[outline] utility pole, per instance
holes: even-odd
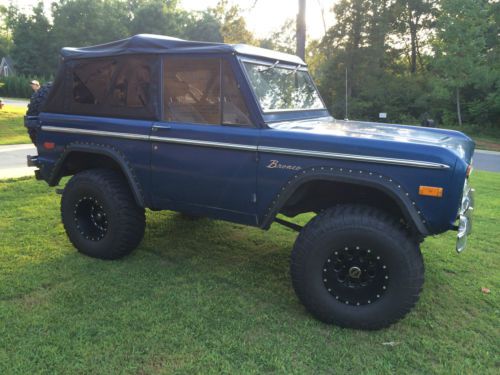
[[[345,120],[348,120],[348,70],[346,65],[345,72]]]
[[[296,49],[296,53],[300,58],[305,59],[305,52],[306,30],[305,16],[306,14],[306,0],[299,0],[299,9],[297,17],[296,32],[296,40],[297,44]]]

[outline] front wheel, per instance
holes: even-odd
[[[120,173],[113,170],[101,169],[91,169],[79,173],[72,177],[65,187],[61,202],[61,214],[64,227],[70,240],[79,251],[89,256],[104,259],[118,259],[128,254],[137,247],[143,237],[145,226],[145,215],[144,208],[139,207],[136,203],[126,180]]]
[[[309,222],[304,228],[297,239],[292,253],[291,272],[293,286],[300,300],[315,317],[324,322],[355,329],[379,329],[389,326],[403,317],[411,310],[418,300],[424,279],[424,265],[418,242],[408,235],[398,222],[385,213],[372,207],[352,205],[342,205],[323,211]]]

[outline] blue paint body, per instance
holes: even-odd
[[[279,209],[280,197],[288,195],[298,186],[294,181],[317,179],[336,179],[340,176],[354,182],[358,180],[377,188],[393,191],[393,197],[406,203],[421,227],[423,235],[440,233],[451,229],[456,220],[467,170],[472,158],[474,143],[462,133],[446,130],[335,120],[324,110],[266,113],[262,112],[242,69],[241,58],[252,58],[273,63],[273,55],[269,51],[261,55],[254,50],[220,48],[208,51],[204,46],[197,55],[223,58],[230,61],[251,115],[253,127],[221,126],[126,119],[43,112],[36,120],[39,126],[37,137],[39,176],[53,185],[57,184],[61,176],[56,172],[73,146],[112,150],[129,170],[130,180],[136,183],[144,206],[156,210],[168,209],[267,228]],[[270,147],[275,148],[374,157],[409,160],[442,164],[449,168],[431,168],[328,157],[269,152]],[[419,185],[436,186],[444,188],[444,198],[423,197],[418,194]],[[115,133],[110,135],[47,131],[47,127],[64,128]],[[42,146],[46,141],[56,143],[55,149],[47,150]],[[115,135],[116,133],[138,136],[136,140]],[[244,146],[248,149],[230,148],[219,144]],[[290,169],[272,168],[275,164],[286,165]],[[158,137],[176,140],[172,142],[157,141]],[[181,140],[198,141],[193,144],[183,144]]]

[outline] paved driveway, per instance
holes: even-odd
[[[23,99],[16,99],[6,98],[2,98],[3,103],[7,106],[23,107],[26,108],[29,102],[29,100]]]
[[[14,145],[0,146],[0,179],[12,178],[33,175],[35,167],[26,167],[26,155],[36,155],[37,153],[36,148],[31,144],[23,144],[21,145]]]
[[[480,150],[476,150],[473,159],[473,167],[477,170],[481,170],[495,172],[500,172],[500,152],[488,151]]]
[[[16,145],[0,146],[0,179],[11,178],[33,175],[33,171],[35,168],[26,166],[26,155],[36,155],[37,153],[36,148],[30,144],[24,144],[22,145]],[[496,172],[500,172],[500,152],[485,151],[477,150],[474,155],[474,168],[477,170]]]

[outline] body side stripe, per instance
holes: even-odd
[[[209,141],[190,139],[166,137],[144,135],[140,134],[115,132],[74,128],[51,126],[42,126],[42,130],[51,132],[55,132],[101,136],[148,141],[180,144],[229,149],[248,151],[256,151],[275,154],[291,155],[339,160],[358,161],[373,163],[384,164],[399,165],[413,167],[435,169],[447,169],[451,167],[445,164],[433,162],[407,159],[402,159],[353,154],[334,153],[328,152],[308,150],[261,146]]]

